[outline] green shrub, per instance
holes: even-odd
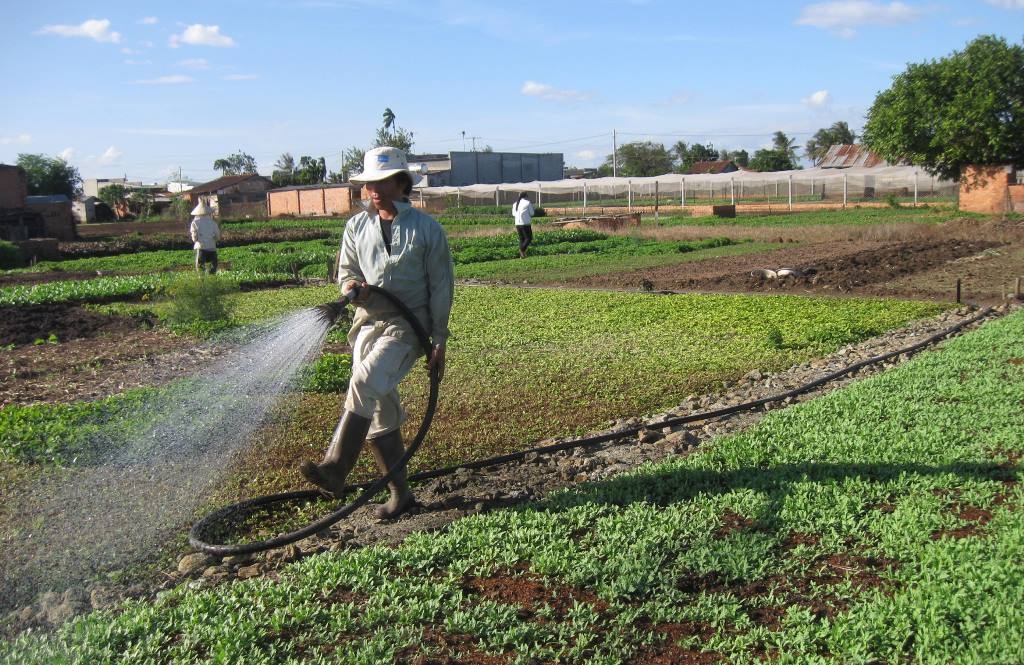
[[[347,354],[326,353],[306,369],[303,381],[303,389],[308,392],[323,393],[340,393],[346,391],[351,374],[351,356]]]
[[[25,258],[20,248],[11,242],[0,240],[0,269],[10,269],[22,267],[26,265]]]
[[[231,306],[225,296],[237,290],[237,284],[214,275],[200,273],[179,277],[167,287],[167,292],[171,305],[168,311],[167,320],[173,326],[183,326],[188,327],[199,323],[204,330],[207,326],[201,324],[227,323],[231,314]]]

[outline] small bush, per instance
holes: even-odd
[[[340,393],[346,391],[351,374],[351,356],[347,354],[341,354],[325,353],[322,357],[309,366],[305,372],[303,382],[303,389],[308,392],[323,393]]]
[[[166,290],[171,303],[167,316],[168,322],[173,326],[195,327],[198,323],[200,329],[206,330],[210,324],[227,324],[231,314],[231,306],[225,296],[237,290],[237,284],[214,275],[208,275],[200,273],[181,277],[173,282]]]
[[[11,242],[0,240],[0,269],[10,269],[23,267],[26,265],[25,258],[20,248]]]

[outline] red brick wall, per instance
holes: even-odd
[[[324,189],[305,189],[303,190],[298,190],[299,196],[300,214],[303,216],[320,216],[324,214]]]
[[[352,212],[352,197],[354,190],[347,188],[334,188],[325,190],[326,209],[325,213],[329,215],[344,215]]]
[[[1009,195],[1011,210],[1017,212],[1024,212],[1024,184],[1009,185]]]
[[[961,179],[959,195],[959,207],[961,211],[985,213],[1002,213],[1007,211],[1007,207],[1009,195],[1009,186],[1011,174],[1007,167],[999,165],[977,165],[964,168]]]
[[[298,190],[288,190],[286,191],[271,191],[267,193],[267,212],[269,217],[299,214],[298,203]]]
[[[288,215],[299,216],[322,216],[345,215],[352,211],[352,189],[345,187],[322,188],[278,191],[271,191],[267,193],[267,202],[268,216],[272,217]]]

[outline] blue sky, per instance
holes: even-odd
[[[142,2],[7,2],[0,28],[0,73],[5,101],[0,106],[0,163],[14,163],[21,152],[65,157],[85,178],[118,177],[161,183],[179,172],[199,182],[217,177],[212,161],[241,149],[255,157],[261,173],[269,174],[280,154],[324,156],[330,169],[339,170],[342,151],[351,146],[370,147],[386,106],[394,111],[399,126],[414,133],[414,152],[439,152],[488,147],[499,151],[562,152],[567,166],[597,166],[612,152],[614,130],[619,145],[635,141],[711,143],[717,148],[756,150],[770,145],[773,132],[782,130],[801,147],[814,132],[841,119],[857,133],[873,100],[909,64],[947,57],[981,34],[995,34],[1019,45],[1024,35],[1024,0],[890,0],[685,2],[681,0],[494,1],[478,0],[282,0]]]

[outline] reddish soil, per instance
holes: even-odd
[[[1000,290],[1024,272],[1024,255],[1021,244],[997,240],[951,238],[899,242],[879,241],[824,242],[745,255],[679,264],[672,266],[570,280],[565,285],[604,288],[640,288],[656,291],[747,292],[754,293],[777,292],[823,296],[834,295],[876,296],[954,301],[956,297],[956,280],[961,279],[962,300],[991,303],[1000,299]],[[790,269],[794,274],[777,277],[768,272]]]
[[[837,295],[877,296],[948,301],[955,300],[957,279],[961,279],[962,301],[986,304],[1000,302],[1024,271],[1024,225],[999,223],[980,228],[959,226],[884,239],[859,238],[841,230],[804,238],[795,246],[739,256],[701,260],[673,266],[567,280],[561,286],[666,291],[788,293],[818,296]],[[103,314],[78,306],[50,305],[30,308],[0,309],[0,348],[5,348],[1,367],[5,380],[0,388],[0,405],[103,397],[131,386],[154,385],[155,377],[206,362],[206,352],[194,351],[194,341],[152,328],[152,321]],[[69,273],[42,273],[29,275],[0,275],[0,286],[69,277]],[[779,278],[764,277],[760,270],[796,269],[798,275]],[[53,334],[60,345],[45,343]]]

